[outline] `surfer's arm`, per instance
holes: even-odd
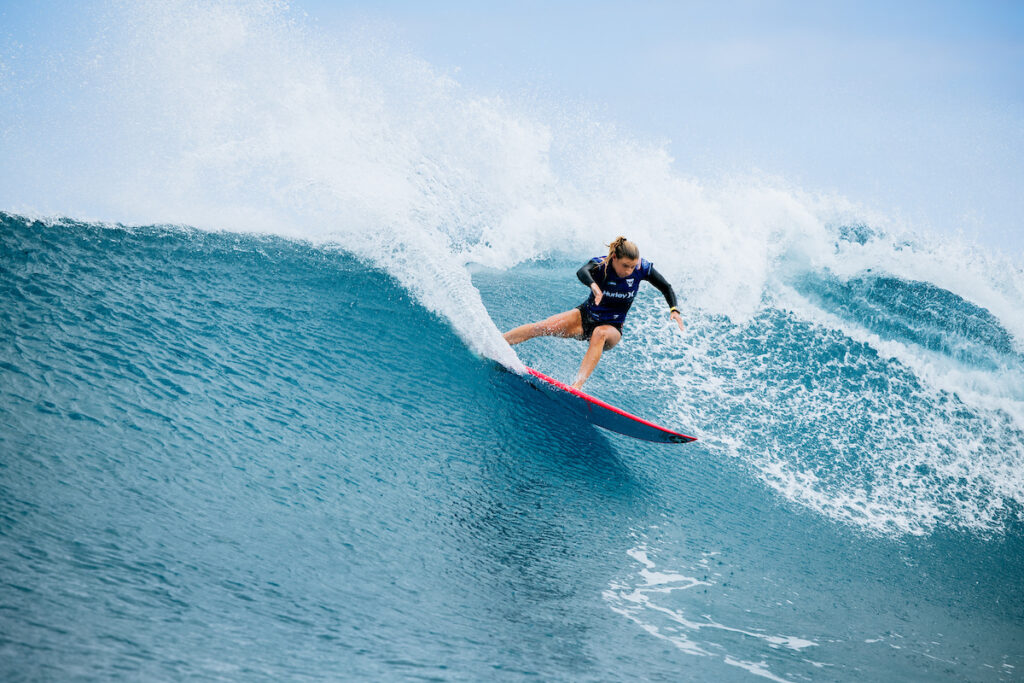
[[[601,263],[596,263],[592,261],[587,261],[577,272],[577,277],[585,286],[590,287],[596,284],[594,277],[596,270],[601,267]]]
[[[681,315],[678,310],[676,296],[672,287],[664,277],[652,266],[646,279],[663,294],[670,309],[670,315],[677,323],[682,330],[684,326],[682,322]]]
[[[595,298],[595,302],[599,304],[603,296],[601,289],[596,283],[594,276],[596,269],[600,268],[602,264],[589,261],[582,266],[577,272],[577,277],[582,283],[593,291]]]
[[[671,310],[677,310],[677,303],[676,296],[672,287],[658,271],[652,265],[647,280],[659,290],[664,296]]]

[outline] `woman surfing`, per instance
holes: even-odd
[[[522,325],[505,333],[504,338],[511,346],[538,336],[555,336],[589,341],[589,345],[573,383],[572,388],[580,389],[592,373],[604,350],[613,348],[621,339],[623,324],[642,281],[646,280],[660,290],[668,303],[671,317],[683,331],[684,327],[672,287],[653,267],[649,261],[640,258],[639,250],[634,243],[621,236],[610,243],[608,256],[596,256],[577,270],[577,278],[592,291],[587,301],[572,309],[538,322]]]

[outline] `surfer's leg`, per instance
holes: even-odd
[[[603,351],[613,347],[621,340],[621,332],[612,325],[601,325],[596,328],[591,336],[589,345],[572,386],[575,388],[580,389],[592,373],[601,357]]]
[[[574,309],[552,316],[542,321],[523,325],[504,333],[504,338],[511,346],[538,336],[576,337],[582,334],[582,319],[579,309]]]

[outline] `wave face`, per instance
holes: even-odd
[[[635,305],[624,342],[604,359],[589,389],[645,416],[697,431],[703,440],[685,447],[654,446],[599,431],[562,409],[502,365],[473,352],[448,320],[427,309],[392,275],[344,250],[281,238],[163,227],[126,228],[65,221],[42,223],[0,213],[0,315],[0,572],[4,678],[440,678],[649,679],[809,678],[1010,678],[1021,662],[1023,602],[1015,587],[1024,567],[1020,496],[1020,429],[1011,412],[974,405],[929,384],[912,368],[855,337],[772,304],[740,324],[692,309],[688,337],[671,331],[652,289]],[[1021,362],[1015,340],[992,314],[932,285],[869,275],[846,279],[824,274],[800,279],[793,290],[857,329],[983,372],[1012,372]],[[570,261],[546,260],[507,269],[472,266],[472,279],[500,327],[573,304],[580,293]],[[519,347],[527,361],[568,377],[583,351],[576,342],[545,339]],[[953,341],[935,342],[937,325],[963,330]]]

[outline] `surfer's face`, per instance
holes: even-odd
[[[636,267],[639,261],[637,258],[624,258],[612,257],[612,266],[616,274],[620,278],[624,278],[631,274]]]

